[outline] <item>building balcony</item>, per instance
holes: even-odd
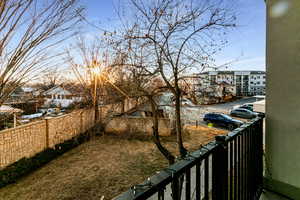
[[[231,132],[226,136],[217,136],[215,141],[208,144],[197,151],[190,154],[181,160],[151,177],[142,184],[133,186],[126,192],[115,198],[115,200],[135,200],[156,199],[160,200],[169,199],[191,199],[220,200],[235,199],[239,200],[248,199],[259,199],[263,190],[263,119],[258,118]]]

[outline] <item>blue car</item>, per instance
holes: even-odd
[[[224,127],[230,130],[233,130],[238,127],[242,125],[243,123],[244,122],[234,119],[227,115],[218,113],[208,113],[207,115],[206,113],[203,119],[203,120],[208,123],[212,123],[222,127]]]

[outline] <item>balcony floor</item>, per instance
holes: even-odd
[[[264,191],[261,196],[260,199],[261,200],[291,200],[291,199],[284,197],[270,191],[264,190]]]

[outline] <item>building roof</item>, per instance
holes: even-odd
[[[0,113],[22,113],[23,111],[23,110],[16,108],[14,108],[10,106],[6,105],[2,105],[1,107],[0,105]]]
[[[208,74],[214,72],[218,74],[234,74],[236,72],[247,72],[251,74],[263,74],[267,73],[265,71],[249,70],[237,70],[235,71],[231,70],[233,71],[227,70],[226,71],[224,70],[222,71],[208,71],[200,73],[195,74],[197,77],[197,75]]]
[[[61,94],[62,95],[71,95],[71,92],[67,90],[60,86],[56,86],[44,92],[44,95]]]

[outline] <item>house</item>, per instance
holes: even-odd
[[[151,104],[147,99],[141,99],[134,107],[122,113],[114,113],[113,117],[108,119],[105,123],[105,132],[109,133],[118,134],[129,133],[139,134],[144,133],[142,134],[152,135],[152,124],[153,122],[151,118],[153,115],[152,111]],[[165,136],[169,136],[174,128],[175,120],[175,106],[173,94],[169,92],[164,92],[155,96],[154,100],[158,106],[158,112],[159,134]],[[189,99],[183,97],[181,100],[182,107],[181,108],[181,114],[182,122],[185,124],[192,122],[194,124],[197,119],[200,115],[200,111],[199,106],[194,105]],[[135,100],[132,101],[135,102]]]
[[[81,95],[77,93],[73,93],[68,89],[65,88],[61,86],[56,86],[42,93],[42,95],[45,100],[44,106],[49,106],[54,105],[58,107],[67,107],[71,105],[73,103],[81,101],[82,99]]]
[[[173,120],[175,119],[175,108],[174,95],[170,92],[164,92],[154,97],[155,102],[158,106],[158,113],[160,118],[167,118]],[[181,101],[182,106],[181,109],[181,116],[183,121],[188,122],[193,121],[194,123],[201,114],[200,107],[196,105],[188,99],[182,96]],[[151,105],[149,101],[145,101],[141,104],[140,104],[124,113],[125,116],[136,117],[150,117],[152,116],[152,112]]]
[[[35,88],[31,87],[27,86],[28,87],[20,87],[15,90],[4,103],[5,105],[10,106],[17,108],[18,108],[24,111],[24,113],[29,114],[35,113],[40,106],[44,104],[44,103],[43,99],[39,98],[40,97],[33,94],[37,91],[39,91]]]
[[[236,90],[234,84],[230,81],[229,77],[221,79],[216,82],[209,83],[209,77],[205,74],[203,74],[199,75],[195,74],[193,75],[184,77],[184,83],[181,88],[187,93],[187,97],[197,103],[202,104],[208,104],[224,102],[229,100],[236,96]],[[227,74],[224,75],[227,76]]]

